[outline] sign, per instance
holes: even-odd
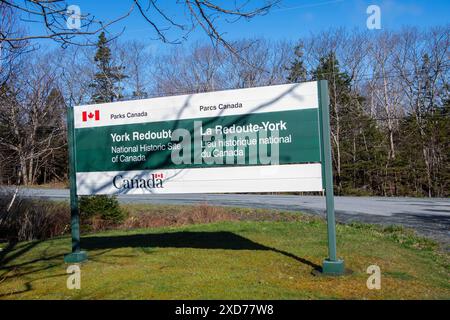
[[[83,106],[68,109],[67,115],[68,131],[72,252],[64,257],[66,263],[78,263],[87,260],[87,253],[81,250],[78,199],[78,195],[113,194],[246,192],[289,191],[325,191],[326,199],[328,246],[328,258],[323,261],[322,274],[339,275],[344,274],[344,261],[337,257],[330,131],[328,86],[326,81],[304,83],[234,90]]]
[[[109,194],[250,192],[323,191],[322,180],[318,90],[317,82],[303,83],[233,90],[82,106],[74,107],[74,128],[76,181],[78,195]]]

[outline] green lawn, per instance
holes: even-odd
[[[67,290],[66,285],[67,276],[63,256],[70,247],[70,237],[65,237],[39,242],[21,242],[12,247],[0,243],[0,299],[341,299],[401,299],[405,298],[423,299],[450,298],[449,255],[440,250],[431,242],[395,228],[384,230],[376,227],[361,225],[338,225],[338,254],[345,259],[346,265],[353,273],[340,277],[318,277],[311,273],[327,255],[326,224],[317,218],[291,221],[225,221],[212,223],[141,229],[129,231],[111,231],[83,236],[82,245],[88,251],[89,261],[81,265],[81,290]],[[366,268],[373,264],[380,266],[382,274],[381,290],[368,290],[366,286]]]

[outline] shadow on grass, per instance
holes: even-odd
[[[101,252],[91,253],[89,255],[90,260],[95,260],[95,258],[103,255],[114,249],[131,247],[140,248],[184,248],[207,249],[244,250],[254,250],[271,251],[293,259],[316,270],[320,271],[321,267],[317,264],[288,252],[260,244],[231,232],[170,232],[168,233],[142,234],[111,236],[89,236],[81,238],[82,248],[88,250],[101,250]],[[16,243],[11,243],[0,255],[0,283],[6,280],[40,273],[59,266],[63,264],[63,254],[47,255],[43,252],[42,256],[24,260],[19,262],[18,259],[37,246],[40,242],[36,241],[18,247]],[[22,294],[33,290],[33,282],[54,277],[65,277],[65,272],[41,277],[38,277],[24,283],[25,289],[13,292],[0,294],[0,298],[7,298]]]
[[[6,293],[0,293],[0,299],[5,298],[7,299],[33,290],[33,282],[44,280],[51,278],[63,277],[67,276],[67,273],[60,273],[48,275],[38,276],[54,268],[58,268],[64,264],[63,260],[64,254],[60,254],[48,255],[46,249],[42,250],[39,256],[33,256],[29,259],[23,259],[22,257],[28,252],[43,241],[29,242],[31,243],[20,244],[13,242],[9,243],[5,249],[1,251],[0,258],[0,289],[2,282],[17,278],[28,277],[23,279],[30,279],[28,276],[32,275],[31,280],[26,281],[23,283],[24,289]],[[92,258],[100,256],[112,250],[110,249],[91,255]]]
[[[41,257],[20,262],[20,263],[13,264],[17,260],[41,243],[41,241],[37,241],[20,244],[12,240],[0,253],[0,283],[9,279],[25,276],[41,272],[52,268],[57,264],[56,260],[63,257],[60,255],[47,256],[45,254]],[[32,282],[40,279],[35,279],[24,283],[25,289],[8,293],[1,293],[0,298],[11,297],[33,290]],[[46,261],[48,264],[44,266],[39,264]]]
[[[0,252],[0,268],[1,268],[8,263],[20,257],[35,247],[41,242],[39,241],[38,241],[27,243],[21,246],[22,247],[17,247],[18,243],[18,242],[14,241],[10,241],[5,248],[1,251]]]
[[[285,251],[259,244],[241,236],[230,232],[170,232],[168,233],[141,234],[114,236],[100,236],[86,237],[82,238],[82,248],[90,250],[124,248],[128,247],[147,248],[184,248],[207,249],[244,250],[259,250],[275,252],[296,260],[301,263],[320,271],[322,267],[310,261]]]

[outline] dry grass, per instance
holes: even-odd
[[[127,205],[126,208],[129,213],[129,218],[118,228],[122,229],[153,228],[162,227],[212,223],[216,222],[233,221],[295,221],[316,220],[319,218],[308,215],[300,215],[296,213],[279,211],[247,208],[238,208],[216,207],[204,203],[199,205],[182,206],[160,205],[156,206],[148,205]]]
[[[150,228],[172,226],[178,226],[191,224],[208,223],[223,221],[234,221],[238,219],[235,216],[231,214],[224,209],[219,207],[211,207],[207,205],[195,206],[177,207],[177,209],[159,208],[154,212],[148,212],[148,208],[139,208],[131,214],[121,227],[125,229],[146,228]]]
[[[156,205],[136,204],[120,205],[128,213],[125,221],[118,223],[103,219],[97,216],[91,217],[81,215],[81,233],[89,233],[110,230],[128,230],[140,228],[152,228],[201,224],[230,221],[298,221],[315,220],[319,218],[308,215],[300,215],[296,213],[271,210],[244,208],[234,208],[216,207],[205,203],[198,205],[187,205],[183,206],[167,205]],[[6,210],[10,201],[10,197],[0,197],[0,240],[24,241],[37,240],[43,240],[70,233],[70,209],[68,203],[27,199],[18,196],[10,210]]]
[[[69,187],[69,181],[54,181],[43,184],[37,184],[26,186],[27,188],[38,189],[68,189]]]
[[[0,240],[6,240],[11,242],[20,241],[43,240],[66,234],[70,231],[70,215],[67,204],[62,203],[56,203],[45,201],[39,201],[17,197],[12,204],[9,198],[3,197],[0,200]]]

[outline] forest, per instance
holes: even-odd
[[[332,154],[335,189],[337,195],[368,195],[391,196],[444,197],[450,196],[450,158],[449,25],[427,29],[408,27],[393,31],[385,30],[375,33],[368,30],[336,28],[312,34],[294,41],[274,41],[261,38],[239,39],[230,42],[234,51],[206,42],[175,44],[168,49],[163,49],[153,42],[123,41],[118,38],[111,39],[103,32],[99,35],[95,46],[70,46],[66,47],[20,46],[13,50],[1,51],[0,89],[0,183],[4,185],[36,185],[54,183],[67,183],[66,108],[78,105],[175,95],[326,79],[329,84]]]

